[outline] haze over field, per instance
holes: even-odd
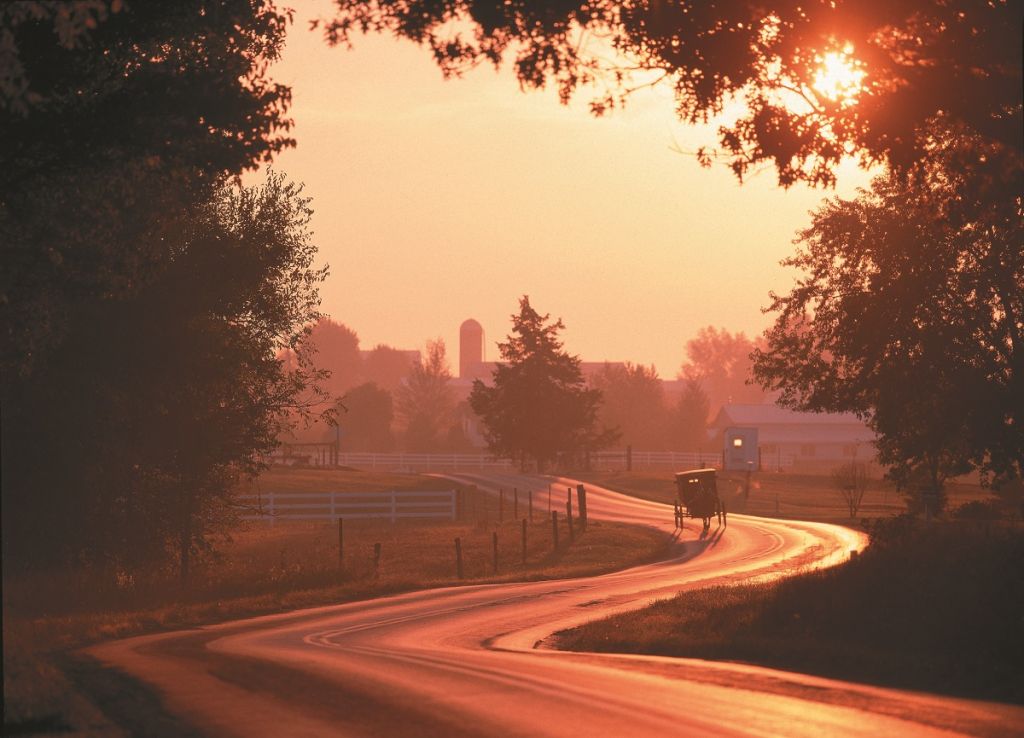
[[[638,93],[626,109],[595,120],[586,107],[592,95],[583,90],[568,108],[559,104],[555,91],[523,94],[510,69],[479,68],[458,80],[444,80],[427,49],[376,34],[356,39],[353,50],[327,47],[319,32],[306,31],[308,19],[330,15],[331,3],[303,4],[273,76],[293,88],[296,147],[277,155],[273,167],[307,186],[315,212],[312,224],[322,259],[331,265],[331,275],[322,289],[324,311],[358,330],[363,348],[385,343],[402,348],[421,348],[426,338],[440,336],[456,347],[460,322],[473,316],[485,327],[489,358],[496,358],[495,341],[503,339],[518,297],[525,293],[547,312],[566,320],[566,348],[586,359],[654,363],[662,377],[673,378],[684,358],[683,343],[706,324],[722,325],[755,337],[770,323],[760,311],[768,302],[768,290],[787,290],[795,274],[777,263],[792,252],[792,238],[824,196],[851,196],[870,176],[851,164],[843,167],[834,193],[798,185],[782,191],[770,166],[741,185],[723,161],[706,170],[688,152],[716,143],[715,126],[687,127],[675,120],[669,88]]]

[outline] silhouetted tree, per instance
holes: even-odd
[[[363,359],[363,376],[367,379],[374,382],[390,392],[395,392],[412,369],[414,363],[408,352],[402,351],[380,343],[370,351]]]
[[[670,425],[672,437],[672,448],[690,451],[701,450],[708,445],[706,430],[710,407],[710,402],[699,381],[695,379],[686,379],[683,391],[678,398],[670,416]]]
[[[580,460],[586,452],[605,448],[617,439],[617,432],[598,429],[598,411],[601,401],[601,390],[586,387],[581,371],[579,358],[564,351],[557,333],[565,328],[561,320],[549,322],[550,316],[537,313],[526,295],[520,299],[520,312],[512,317],[513,331],[499,347],[503,361],[493,372],[493,386],[489,387],[479,380],[474,381],[469,403],[483,423],[485,438],[492,453],[518,462],[524,466],[532,459],[541,470],[557,459]]]
[[[833,483],[847,507],[850,519],[855,518],[861,506],[868,485],[867,464],[854,460],[833,469],[832,474]]]
[[[351,388],[360,383],[363,377],[362,359],[359,348],[359,338],[353,329],[323,316],[313,328],[305,342],[316,366],[328,373],[323,383],[325,389],[335,398],[340,398]]]
[[[314,374],[300,353],[290,368],[278,357],[284,348],[300,349],[304,328],[318,319],[318,287],[326,272],[313,266],[316,251],[306,227],[311,211],[300,189],[272,173],[265,185],[241,190],[221,186],[211,201],[195,208],[169,249],[176,256],[143,290],[127,298],[83,302],[59,347],[4,399],[3,543],[6,562],[28,565],[70,560],[135,568],[177,554],[184,574],[194,553],[231,517],[230,489],[236,480],[261,469],[262,456],[274,447],[284,416],[296,406],[319,400],[308,395]]]
[[[741,332],[732,334],[727,330],[709,326],[701,329],[696,337],[686,342],[686,352],[688,359],[681,367],[679,375],[681,379],[697,381],[706,392],[712,409],[728,403],[759,403],[764,401],[765,394],[760,387],[751,383],[753,361],[751,356],[757,344]]]
[[[342,431],[341,441],[343,450],[389,452],[395,444],[391,429],[394,413],[391,393],[372,382],[367,382],[348,391],[343,399],[345,411],[338,414],[337,421]]]
[[[606,364],[591,379],[591,385],[602,392],[602,400],[599,412],[600,423],[605,427],[617,429],[621,435],[621,441],[638,449],[664,449],[670,445],[667,436],[667,411],[662,384],[654,367],[627,363],[623,365]]]
[[[832,199],[814,214],[812,225],[800,234],[798,254],[782,262],[803,271],[799,283],[788,295],[773,295],[771,310],[778,313],[766,350],[756,352],[755,374],[764,386],[781,391],[781,403],[805,410],[854,411],[866,417],[879,435],[880,458],[895,478],[938,495],[946,478],[976,467],[1000,480],[1020,475],[1024,454],[1024,322],[1024,258],[1020,195],[1003,201],[979,196],[978,180],[962,162],[982,155],[988,145],[965,138],[956,148],[937,147],[910,178],[888,175],[875,179],[870,190],[851,200]]]
[[[420,0],[335,0],[336,14],[324,26],[329,43],[347,43],[354,32],[390,32],[428,46],[447,76],[484,62],[496,65],[509,58],[523,88],[556,85],[564,102],[580,87],[597,82],[607,87],[590,105],[596,115],[623,103],[633,89],[661,83],[673,87],[678,116],[689,123],[705,123],[737,98],[745,103],[745,113],[719,127],[719,144],[738,177],[764,162],[773,164],[784,187],[796,181],[830,185],[840,159],[853,154],[866,163],[882,162],[902,170],[923,156],[928,140],[923,127],[936,119],[953,131],[964,127],[999,147],[1004,155],[1019,159],[1022,142],[1022,5],[1019,1],[955,4],[940,0],[807,2],[732,0],[709,2],[624,2],[616,0],[552,3],[541,0],[454,0],[445,4]],[[860,63],[861,81],[845,91],[821,78],[824,64],[842,65],[848,56]],[[712,154],[701,150],[698,154],[706,163]]]
[[[446,349],[443,340],[427,341],[425,358],[415,363],[405,382],[397,391],[397,403],[398,415],[404,425],[405,446],[410,450],[424,452],[441,450],[445,443],[446,435],[454,419],[455,399],[450,385],[451,375],[446,356]]]

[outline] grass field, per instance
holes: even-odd
[[[558,646],[569,650],[668,655],[745,662],[844,679],[1024,704],[1024,682],[1021,678],[1024,639],[1024,532],[1018,524],[1002,524],[990,528],[962,523],[925,524],[900,518],[897,523],[883,520],[868,551],[844,566],[773,583],[685,592],[640,611],[620,615],[559,634]]]
[[[761,516],[843,523],[850,524],[849,512],[830,476],[768,472],[752,473],[750,480],[749,495],[745,494],[747,474],[736,472],[718,472],[718,490],[729,512],[744,513]],[[581,480],[638,497],[671,504],[676,494],[673,471],[633,471],[581,472],[573,475]],[[870,480],[857,518],[889,517],[904,512],[906,508],[904,500],[891,483],[878,479]],[[964,479],[947,484],[948,507],[953,508],[968,501],[992,499],[989,491]]]
[[[344,560],[339,563],[338,530],[335,522],[250,522],[240,525],[210,554],[198,561],[188,588],[183,590],[172,570],[118,585],[107,575],[82,571],[49,572],[28,577],[4,568],[4,664],[5,732],[81,724],[81,705],[55,665],[68,650],[106,639],[179,628],[311,606],[345,602],[422,588],[460,584],[582,576],[621,569],[657,558],[668,544],[667,536],[647,528],[593,520],[584,534],[577,527],[574,545],[570,545],[566,520],[561,519],[558,549],[553,546],[550,518],[542,517],[539,504],[535,523],[527,525],[527,562],[522,561],[521,522],[512,519],[512,500],[507,500],[500,525],[497,498],[467,491],[466,519],[458,521],[346,521],[344,528]],[[454,488],[451,481],[425,476],[325,470],[273,470],[254,483],[264,492],[353,491]],[[464,579],[457,578],[454,539],[462,541]],[[382,545],[379,567],[374,567],[374,543]],[[498,568],[494,568],[493,539],[498,534]],[[519,513],[526,514],[525,496]]]

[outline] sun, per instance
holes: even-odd
[[[812,88],[821,97],[844,106],[854,105],[860,93],[863,89],[862,82],[867,73],[863,63],[854,57],[852,46],[848,45],[837,51],[831,51],[816,57],[819,67],[815,73]]]

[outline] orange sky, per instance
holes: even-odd
[[[296,148],[278,156],[273,166],[305,184],[313,200],[316,241],[332,272],[322,290],[324,311],[357,331],[364,349],[383,342],[401,348],[421,348],[428,337],[444,338],[456,372],[458,325],[469,316],[481,321],[488,339],[487,359],[497,358],[493,342],[504,337],[519,296],[528,293],[536,309],[564,318],[566,347],[587,361],[624,360],[656,365],[662,377],[673,379],[683,359],[685,341],[708,323],[756,335],[769,323],[761,311],[770,289],[787,290],[793,276],[777,262],[791,251],[794,232],[808,223],[807,213],[827,194],[850,195],[869,178],[853,165],[843,170],[835,193],[777,186],[773,169],[764,171],[741,186],[723,164],[704,170],[692,158],[672,151],[714,143],[713,130],[687,127],[676,121],[666,91],[635,98],[627,110],[599,120],[587,114],[585,92],[571,107],[560,106],[553,91],[523,94],[508,70],[479,69],[460,80],[444,80],[425,49],[376,35],[357,39],[353,50],[330,48],[307,27],[316,5],[303,5],[291,30],[284,58],[274,69],[275,78],[293,87]]]

